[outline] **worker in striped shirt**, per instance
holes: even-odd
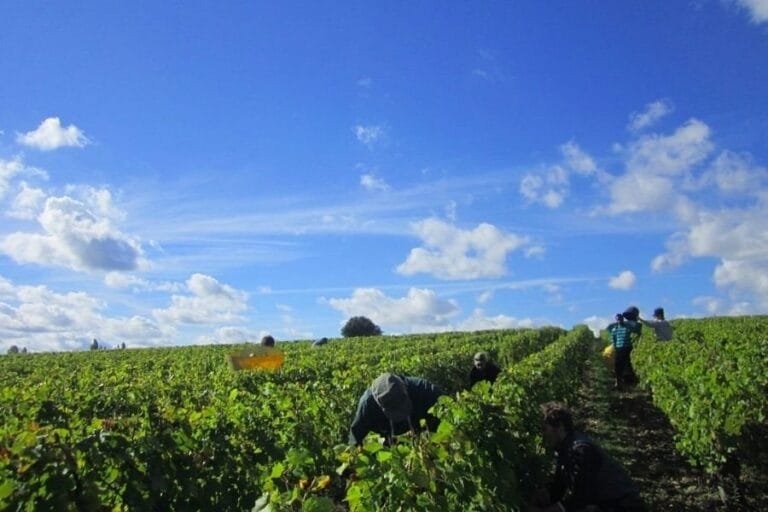
[[[609,325],[607,329],[611,336],[611,341],[614,347],[615,388],[621,390],[626,381],[627,375],[634,375],[630,357],[633,346],[632,347],[631,335],[633,328],[621,313],[615,315],[616,322]]]

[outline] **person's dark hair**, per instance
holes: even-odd
[[[630,306],[624,311],[622,315],[626,319],[634,322],[638,320],[639,314],[639,309],[635,306]]]
[[[556,427],[562,425],[567,433],[572,433],[574,429],[572,414],[567,406],[560,402],[546,402],[541,407],[544,423]]]
[[[620,324],[624,324],[624,316],[620,313],[619,313],[615,315],[615,317],[616,321]]]
[[[658,318],[662,320],[664,319],[664,309],[661,307],[659,307],[655,309],[653,315]]]
[[[261,340],[261,346],[270,347],[274,347],[275,345],[275,339],[270,335],[265,335]]]

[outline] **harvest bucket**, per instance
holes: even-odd
[[[229,354],[228,361],[232,370],[276,370],[283,364],[285,356],[282,351],[269,347],[263,347],[259,346],[237,354]]]
[[[614,367],[614,357],[615,349],[613,344],[608,344],[605,348],[602,353],[603,360],[609,370],[613,371]]]

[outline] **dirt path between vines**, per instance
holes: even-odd
[[[751,495],[743,506],[732,502],[726,505],[720,497],[717,487],[675,451],[672,428],[666,416],[652,404],[650,393],[638,386],[627,391],[618,392],[613,389],[613,379],[597,353],[589,362],[583,388],[580,392],[579,404],[573,409],[578,428],[583,429],[609,453],[624,465],[640,488],[649,511],[702,511],[706,512],[750,510],[765,510],[766,497]],[[755,484],[765,492],[764,482],[751,482],[753,490]]]

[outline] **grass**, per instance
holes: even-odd
[[[583,386],[579,394],[579,403],[573,408],[577,427],[587,433],[627,469],[640,489],[649,511],[702,511],[706,512],[727,511],[768,510],[768,477],[765,467],[745,467],[738,487],[727,487],[738,491],[723,494],[713,479],[693,466],[675,450],[673,429],[665,415],[653,405],[651,394],[640,385],[619,392],[613,389],[613,378],[597,351],[588,364]]]

